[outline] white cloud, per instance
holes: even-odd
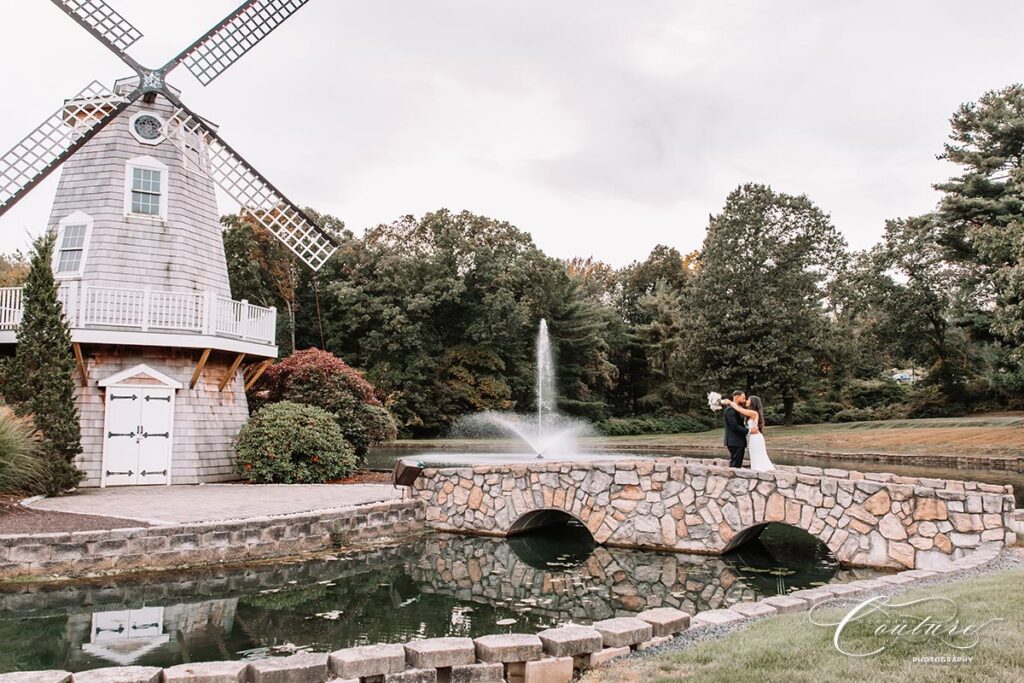
[[[1010,2],[973,10],[952,1],[825,3],[808,0],[761,2],[591,1],[314,0],[206,89],[182,69],[170,77],[191,107],[221,124],[222,135],[295,200],[341,216],[357,232],[372,224],[437,208],[468,209],[514,222],[554,256],[593,255],[619,265],[644,256],[658,242],[688,250],[700,246],[709,213],[719,211],[727,193],[742,181],[768,182],[781,191],[806,194],[827,212],[856,248],[868,246],[880,235],[885,218],[929,211],[937,199],[930,186],[952,170],[935,159],[947,134],[947,119],[958,104],[1018,79],[1024,68],[1016,34],[1024,8]],[[49,4],[1,0],[0,59],[5,65],[5,105],[0,112],[0,149],[6,149],[93,77],[108,84],[127,70],[89,35]],[[232,9],[235,0],[185,0],[142,3],[115,0],[110,2],[147,35],[132,52],[144,63],[159,64]],[[51,178],[0,220],[0,250],[19,247],[45,223],[56,182]]]

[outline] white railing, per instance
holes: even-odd
[[[6,287],[0,289],[0,330],[13,330],[17,328],[20,323],[23,309],[22,304],[23,299],[22,294],[22,288],[18,287]]]
[[[227,337],[274,345],[276,337],[276,309],[256,306],[244,301],[236,301],[219,296],[212,292],[169,292],[146,288],[140,289],[99,287],[70,282],[60,287],[59,296],[72,329],[114,328],[131,330],[188,333]],[[23,306],[22,288],[0,288],[0,330],[16,330],[21,321]]]
[[[253,305],[244,300],[236,301],[222,297],[217,297],[215,313],[214,330],[217,335],[236,337],[244,339],[274,339],[276,335],[276,309],[265,308]]]

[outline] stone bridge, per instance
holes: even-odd
[[[413,485],[411,496],[424,502],[427,524],[435,529],[462,533],[505,536],[575,518],[603,545],[720,555],[759,535],[768,523],[784,523],[804,530],[824,543],[842,565],[901,569],[943,567],[981,545],[1003,545],[1014,540],[1011,518],[1015,507],[1010,486],[806,467],[781,467],[772,473],[728,468],[723,461],[674,458],[603,462],[563,462],[483,465],[470,468],[425,468]]]

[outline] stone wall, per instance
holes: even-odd
[[[361,541],[374,541],[411,534],[422,528],[423,511],[418,501],[394,501],[354,507],[331,512],[324,511],[222,522],[67,533],[0,535],[0,581],[29,578],[67,578],[89,574],[160,570],[225,563],[236,563],[317,552]]]
[[[811,467],[781,467],[772,473],[729,468],[721,461],[673,458],[607,463],[590,462],[484,465],[471,468],[425,469],[413,486],[413,495],[425,504],[427,525],[440,530],[505,536],[523,516],[541,510],[559,510],[578,518],[600,544],[712,554],[724,553],[758,534],[767,523],[778,522],[798,527],[820,539],[843,565],[902,569],[943,567],[972,549],[991,543],[997,547],[1014,540],[1010,518],[1014,510],[1012,487]]]

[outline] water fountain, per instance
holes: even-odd
[[[557,392],[556,373],[550,337],[546,320],[540,320],[536,342],[535,414],[506,413],[491,411],[466,416],[460,420],[453,430],[453,435],[464,437],[469,436],[491,435],[496,430],[506,435],[514,436],[539,459],[551,454],[561,457],[579,455],[579,437],[590,434],[594,431],[585,421],[560,414],[557,409]]]

